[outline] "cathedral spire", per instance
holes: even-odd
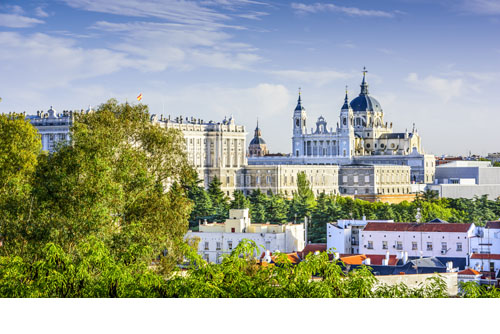
[[[306,109],[302,106],[301,101],[301,89],[299,86],[298,100],[297,105],[295,109],[296,111],[299,110],[301,110],[299,111]]]
[[[366,74],[368,71],[367,72],[366,67],[364,67],[362,72],[363,74],[363,79],[361,85],[360,84],[361,90],[360,95],[368,95],[368,84],[366,82]]]
[[[258,121],[258,117],[257,119],[257,124],[255,129],[254,138],[258,138],[261,137],[261,131],[259,127]]]
[[[345,98],[344,103],[341,109],[349,109],[349,105],[348,92],[348,86],[346,86],[345,94]]]

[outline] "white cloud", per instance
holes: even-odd
[[[26,28],[34,26],[38,24],[42,24],[45,22],[44,21],[34,18],[32,18],[24,16],[17,14],[8,14],[0,13],[0,26],[11,28]]]
[[[255,48],[246,44],[232,42],[232,35],[214,27],[200,27],[188,24],[170,23],[137,22],[123,23],[113,23],[102,21],[96,23],[93,27],[94,29],[118,34],[120,42],[110,45],[109,47],[120,52],[124,52],[137,59],[141,65],[140,69],[148,71],[162,71],[170,67],[174,67],[186,69],[201,66],[230,69],[248,69],[255,63],[261,61],[261,57],[255,54]]]
[[[132,63],[124,54],[103,49],[84,49],[77,46],[73,40],[64,38],[57,38],[41,33],[26,36],[13,32],[0,32],[0,68],[3,75],[11,79],[8,85],[12,85],[16,82],[20,84],[19,89],[25,90],[30,87],[37,89],[51,88],[65,85],[71,81],[86,78],[90,78],[115,72],[125,67],[132,67]]]
[[[337,80],[343,80],[354,77],[352,73],[342,72],[332,70],[318,71],[312,71],[290,70],[280,70],[278,71],[271,71],[270,73],[283,79],[291,80],[303,83],[313,84],[317,86],[322,86],[330,83]]]
[[[415,87],[421,90],[434,94],[438,96],[445,102],[446,102],[453,98],[461,95],[464,89],[464,80],[461,78],[453,79],[449,79],[437,77],[431,75],[421,79],[417,73],[410,73],[406,79],[407,82],[411,84]]]
[[[108,0],[104,1],[98,0],[64,0],[69,6],[84,10],[133,17],[148,17],[165,19],[174,22],[194,24],[202,24],[204,25],[217,23],[223,21],[230,20],[229,16],[218,12],[210,8],[204,7],[192,1],[168,0]]]
[[[45,18],[50,16],[42,7],[38,7],[36,8],[35,9],[35,15],[42,18]]]
[[[495,15],[500,14],[500,0],[463,0],[462,5],[462,9],[468,12],[471,12],[476,14]]]
[[[395,16],[394,12],[390,12],[378,10],[366,10],[354,7],[350,7],[340,6],[333,4],[318,3],[312,4],[296,3],[292,3],[291,6],[297,13],[302,14],[314,13],[323,12],[334,12],[344,14],[349,16],[368,17],[374,17],[391,18]]]

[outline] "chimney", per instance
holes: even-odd
[[[453,270],[453,263],[454,262],[450,261],[446,263],[446,272],[452,272]]]
[[[390,256],[390,255],[389,251],[386,251],[385,259],[388,263]]]
[[[403,264],[406,264],[408,261],[408,252],[406,251],[404,251],[403,256]]]
[[[271,263],[271,257],[270,252],[271,251],[267,250],[266,249],[265,254],[264,260],[269,263],[270,261]]]

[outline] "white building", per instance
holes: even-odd
[[[293,112],[292,135],[292,153],[288,156],[252,156],[248,158],[249,165],[268,165],[272,164],[281,165],[289,164],[298,165],[302,164],[321,165],[372,164],[410,166],[411,182],[432,183],[434,174],[435,160],[434,156],[425,154],[423,149],[420,135],[414,125],[411,131],[394,132],[392,124],[384,121],[384,113],[380,103],[368,93],[368,85],[365,79],[366,71],[363,71],[363,78],[359,95],[350,101],[346,93],[336,126],[329,126],[325,117],[321,116],[316,120],[315,127],[308,128],[307,113],[299,92],[297,105]]]
[[[236,175],[237,171],[247,165],[246,148],[246,136],[245,127],[240,125],[236,125],[233,117],[225,119],[221,122],[204,122],[202,119],[177,117],[175,119],[167,118],[153,114],[151,117],[151,122],[167,129],[176,129],[182,131],[185,140],[188,162],[197,170],[199,178],[204,181],[204,186],[207,187],[212,179],[216,176],[221,182],[221,188],[228,196],[232,195],[237,183]]]
[[[344,254],[360,254],[360,239],[359,237],[361,232],[368,222],[364,216],[362,220],[339,220],[335,223],[327,223],[327,249]],[[379,220],[375,221],[371,220],[370,222],[394,222],[391,220]]]
[[[488,195],[489,199],[494,199],[500,196],[500,167],[492,167],[491,161],[453,161],[436,167],[435,172],[435,180],[433,185],[428,185],[428,189],[433,190],[438,192],[440,197],[455,198],[468,198],[472,199],[476,196]]]
[[[304,224],[286,224],[282,225],[272,224],[251,224],[247,209],[231,209],[229,213],[229,218],[223,223],[204,223],[199,225],[199,232],[188,232],[184,238],[198,238],[198,252],[207,261],[216,263],[220,263],[221,255],[230,253],[239,243],[243,239],[253,240],[257,245],[261,247],[262,252],[266,250],[273,252],[278,251],[286,253],[303,250],[305,243]],[[256,257],[262,254],[254,254]]]
[[[471,256],[470,267],[479,271],[488,271],[493,272],[497,275],[499,275],[500,267],[500,221],[492,221],[486,223],[485,227],[477,227],[477,236],[471,240],[471,249],[473,254]]]
[[[66,142],[70,140],[70,128],[73,123],[73,114],[79,111],[64,111],[61,113],[57,113],[51,106],[49,110],[45,112],[43,111],[38,111],[36,115],[30,115],[25,118],[37,129],[41,136],[42,146],[42,150],[53,152],[58,142]],[[90,106],[87,112],[91,111]]]
[[[450,259],[465,259],[467,264],[471,250],[470,238],[474,237],[475,227],[473,223],[464,224],[454,223],[391,223],[369,222],[361,232],[360,243],[360,252],[366,254],[384,254],[388,252],[391,254],[398,254],[398,252],[408,252],[408,256],[413,257],[433,257]]]

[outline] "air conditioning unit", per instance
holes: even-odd
[[[446,254],[447,251],[444,249],[442,249],[441,252],[441,254]]]
[[[396,245],[393,245],[393,248],[396,248]]]

